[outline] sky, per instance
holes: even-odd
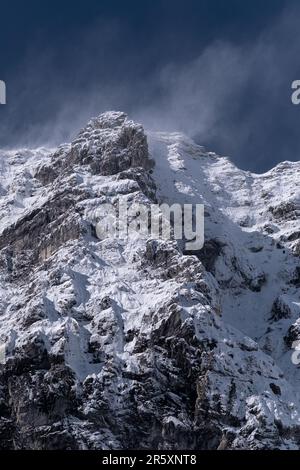
[[[70,140],[91,117],[112,109],[126,111],[130,117],[143,123],[146,129],[184,132],[209,150],[228,156],[241,168],[260,173],[266,171],[282,160],[298,160],[300,153],[300,107],[291,103],[291,83],[300,78],[300,6],[297,0],[175,0],[63,0],[23,1],[0,1],[0,79],[7,83],[7,105],[0,105],[0,147],[16,148],[22,146],[56,145]]]

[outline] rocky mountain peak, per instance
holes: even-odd
[[[78,135],[71,145],[70,156],[66,161],[69,163],[89,164],[93,173],[106,175],[115,174],[130,168],[141,167],[147,169],[151,167],[148,156],[148,149],[147,140],[142,126],[131,121],[127,117],[125,113],[117,112],[107,112],[91,120],[88,124]]]
[[[110,112],[91,120],[72,142],[53,150],[42,149],[1,152],[0,199],[0,339],[2,363],[0,367],[0,447],[8,449],[217,449],[299,448],[300,400],[298,396],[298,369],[291,359],[291,345],[299,336],[299,254],[295,248],[299,242],[298,203],[299,163],[285,165],[264,175],[255,175],[237,169],[229,160],[209,152],[181,134],[146,134],[142,126],[131,121],[124,113]],[[145,239],[137,233],[135,237],[97,239],[93,225],[94,215],[101,205],[123,198],[149,206],[155,202],[180,203],[203,203],[205,207],[205,246],[196,254],[184,254],[176,240]]]
[[[91,131],[97,129],[112,129],[123,126],[125,122],[128,122],[128,116],[125,112],[111,111],[103,113],[96,117],[91,119],[88,123],[86,127],[79,133]],[[131,121],[132,125],[134,123]]]

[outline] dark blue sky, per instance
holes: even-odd
[[[22,1],[12,1],[1,3],[0,48],[0,78],[7,82],[8,104],[0,107],[0,146],[55,144],[68,139],[92,116],[108,109],[122,109],[151,128],[185,131],[212,150],[228,155],[241,167],[263,172],[281,160],[299,160],[300,148],[300,108],[292,105],[290,100],[292,80],[300,79],[300,8],[295,0],[253,0],[249,2],[238,0],[151,0]]]

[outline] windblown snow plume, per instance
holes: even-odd
[[[227,159],[206,151],[181,134],[145,133],[142,126],[130,121],[124,113],[109,112],[91,120],[74,141],[56,149],[2,151],[0,181],[0,343],[0,444],[3,449],[292,449],[300,446],[300,369],[292,358],[294,341],[300,340],[300,222],[300,164],[285,162],[262,176],[239,170]],[[98,239],[92,221],[95,210],[105,203],[113,204],[121,197],[148,206],[156,202],[205,204],[205,245],[195,254],[186,253],[175,240],[144,239],[138,235],[124,239]]]

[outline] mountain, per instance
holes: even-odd
[[[240,170],[228,159],[209,152],[181,134],[147,133],[122,112],[108,112],[90,121],[71,144],[65,144],[56,149],[0,151],[0,339],[2,351],[0,370],[0,445],[3,449],[297,449],[300,443],[300,424],[299,369],[292,343],[300,339],[300,228],[299,163],[284,162],[265,174],[257,175]],[[107,203],[114,205],[121,199],[150,208],[153,203],[205,204],[205,242],[203,248],[193,253],[186,252],[177,240],[146,239],[139,233],[127,238],[97,237],[95,214]]]

